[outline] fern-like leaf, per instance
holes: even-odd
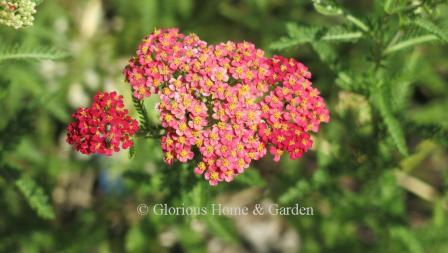
[[[440,27],[436,24],[430,20],[422,18],[418,18],[412,23],[415,25],[419,27],[436,36],[445,42],[448,42],[448,32],[444,29]]]
[[[21,46],[0,46],[0,62],[10,60],[54,60],[63,58],[69,55],[67,53],[50,47],[37,47],[37,48],[29,46],[19,45]]]
[[[437,41],[441,40],[438,37],[432,34],[425,34],[423,35],[419,35],[403,40],[400,41],[395,44],[389,46],[383,51],[384,55],[387,55],[395,52],[401,50],[405,49],[421,44],[429,42]]]
[[[154,125],[151,121],[148,115],[147,111],[143,102],[143,100],[140,100],[133,96],[132,97],[133,103],[136,110],[139,115],[139,124],[140,132],[147,138],[158,138],[162,136],[162,134],[160,134],[160,130],[161,130],[160,126]]]
[[[150,123],[149,118],[142,100],[137,99],[135,96],[132,96],[133,104],[139,116],[139,127],[141,130],[141,131],[145,132],[149,131],[150,127]]]
[[[298,45],[301,44],[300,41],[294,40],[290,38],[286,37],[283,37],[276,41],[270,44],[269,48],[273,50],[278,50],[278,51],[287,49]]]
[[[19,190],[23,195],[27,201],[30,206],[34,209],[39,216],[45,219],[53,219],[55,216],[52,206],[48,202],[48,197],[40,186],[35,183],[31,178],[22,177],[16,181],[16,185]]]
[[[271,44],[270,48],[276,50],[280,50],[290,48],[301,44],[317,42],[323,41],[334,42],[350,42],[355,41],[363,36],[362,32],[357,31],[343,26],[338,26],[330,28],[321,27],[317,27],[299,26],[295,24],[287,24],[288,37],[283,37],[278,41]]]
[[[401,68],[399,72],[394,69],[388,70],[388,76],[392,77],[389,82],[390,84],[391,94],[394,94],[391,99],[391,104],[394,112],[402,111],[409,102],[413,84],[418,74],[418,69],[420,57],[419,51],[415,50],[410,56],[405,64]]]
[[[23,175],[21,171],[16,168],[7,165],[0,168],[0,173],[3,177],[9,181],[14,182],[14,184],[25,199],[31,208],[36,212],[39,217],[46,219],[55,219],[55,214],[53,208],[49,202],[48,197],[41,186],[40,186],[32,179],[28,177]]]
[[[281,50],[293,47],[302,44],[306,43],[311,42],[315,39],[316,35],[319,30],[318,28],[314,27],[299,26],[293,23],[288,23],[286,26],[288,37],[283,37],[278,41],[271,44],[269,48],[276,50]]]
[[[408,152],[405,139],[403,132],[402,127],[399,121],[394,117],[389,99],[392,95],[388,92],[387,93],[383,83],[377,83],[374,88],[375,89],[372,93],[373,99],[378,110],[394,143],[402,155],[408,155]]]
[[[350,29],[344,27],[336,26],[337,27],[333,27],[327,31],[326,30],[320,38],[320,40],[327,41],[346,41],[348,42],[356,40],[362,37],[363,36],[362,32],[354,31]]]

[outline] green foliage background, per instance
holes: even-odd
[[[276,241],[260,250],[238,226],[238,219],[219,216],[139,216],[136,211],[138,203],[201,206],[249,193],[251,204],[267,200],[287,206],[297,203],[315,208],[316,216],[282,217],[280,222],[300,237],[299,245],[292,252],[448,252],[447,210],[448,206],[448,113],[448,5],[446,1],[426,0],[407,1],[403,0],[368,1],[234,0],[212,1],[186,0],[144,0],[134,1],[116,0],[42,1],[37,8],[34,26],[18,30],[2,26],[0,32],[0,252],[211,252],[211,242],[219,242],[234,252],[284,252],[281,241]],[[231,40],[248,40],[272,54],[295,57],[310,67],[314,85],[320,89],[330,108],[331,120],[315,137],[314,148],[301,159],[292,162],[286,157],[279,163],[272,162],[270,158],[254,163],[253,167],[231,183],[212,188],[202,179],[194,175],[192,165],[176,165],[168,167],[162,163],[159,141],[150,139],[137,139],[132,160],[125,151],[110,158],[98,156],[85,157],[75,153],[65,142],[65,128],[75,107],[86,106],[96,91],[116,89],[125,96],[129,108],[134,108],[121,71],[143,37],[156,27],[179,27],[183,33],[194,32],[210,43]],[[153,99],[145,104],[152,121],[157,119]],[[174,233],[174,239],[167,243],[166,232]],[[135,117],[139,113],[134,109],[130,109]]]

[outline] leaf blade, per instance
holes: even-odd
[[[18,46],[4,46],[0,47],[0,62],[4,61],[13,60],[56,60],[64,58],[68,56],[66,52],[50,47],[43,47],[35,48],[29,47],[22,45]]]

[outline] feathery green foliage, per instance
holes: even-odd
[[[63,58],[68,56],[68,54],[62,51],[49,47],[37,47],[21,45],[19,46],[12,46],[4,45],[0,44],[0,63],[10,60],[55,60]]]
[[[16,187],[22,194],[29,206],[36,211],[37,215],[44,219],[54,219],[55,216],[53,208],[49,202],[48,197],[45,193],[42,187],[41,187],[32,179],[24,175],[17,169],[6,165],[2,166],[0,173],[7,182],[13,182]]]
[[[334,42],[350,42],[355,41],[363,36],[362,32],[356,30],[341,26],[336,26],[328,28],[308,27],[304,26],[300,26],[291,23],[287,25],[287,29],[289,37],[285,37],[281,38],[278,42],[271,44],[271,49],[278,50],[286,49],[292,47],[300,45],[305,43],[309,43],[323,41]]]
[[[392,97],[392,95],[386,92],[385,84],[380,81],[375,85],[377,86],[374,90],[372,96],[376,106],[385,124],[387,129],[395,144],[398,149],[402,155],[407,155],[408,153],[406,144],[405,139],[402,128],[398,120],[394,116],[392,112],[392,106],[389,99],[387,99]]]
[[[138,114],[139,120],[139,126],[142,131],[140,132],[144,133],[146,138],[158,138],[161,136],[160,131],[160,127],[152,123],[149,117],[143,100],[140,100],[132,96],[133,103],[136,110]],[[150,133],[151,134],[146,134],[146,133]]]
[[[425,18],[418,18],[412,23],[419,27],[437,36],[446,43],[448,43],[448,33],[446,28],[439,27],[438,25],[432,22],[432,21]]]
[[[28,178],[21,178],[16,181],[17,187],[26,199],[29,204],[36,212],[40,217],[47,219],[54,219],[55,215],[52,207],[48,202],[48,196],[44,192],[42,188],[35,183],[32,179]]]

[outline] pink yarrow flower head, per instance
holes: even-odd
[[[67,142],[75,147],[74,148],[84,154],[92,154],[96,153],[101,154],[110,155],[114,152],[118,152],[121,148],[126,149],[133,146],[132,136],[138,131],[138,122],[130,117],[126,108],[124,110],[123,97],[114,92],[98,92],[94,98],[93,104],[88,108],[79,108],[71,117],[75,120],[69,124],[67,128]]]
[[[287,151],[293,159],[301,156],[312,144],[311,138],[308,132],[318,130],[320,122],[328,120],[328,111],[317,90],[311,87],[310,74],[304,65],[294,60],[289,60],[281,57],[267,58],[262,50],[247,42],[228,42],[215,45],[208,45],[195,34],[183,35],[176,29],[160,29],[146,37],[138,47],[137,55],[132,58],[124,70],[125,78],[131,86],[135,98],[140,99],[157,93],[161,101],[157,106],[160,116],[161,124],[167,134],[161,138],[161,144],[165,162],[171,165],[174,161],[187,162],[194,159],[199,161],[194,173],[201,174],[212,186],[224,181],[229,182],[248,168],[251,162],[265,156],[268,149],[277,161],[283,152]]]
[[[291,159],[298,158],[312,146],[312,141],[309,132],[317,132],[321,122],[329,122],[329,112],[322,97],[319,96],[319,91],[311,86],[310,78],[311,74],[303,64],[293,59],[288,59],[281,56],[274,56],[270,61],[270,75],[268,78],[271,88],[267,96],[266,95],[260,104],[262,111],[262,116],[263,122],[259,125],[258,132],[260,136],[269,147],[270,152],[274,157],[277,162],[285,151],[289,153]]]

